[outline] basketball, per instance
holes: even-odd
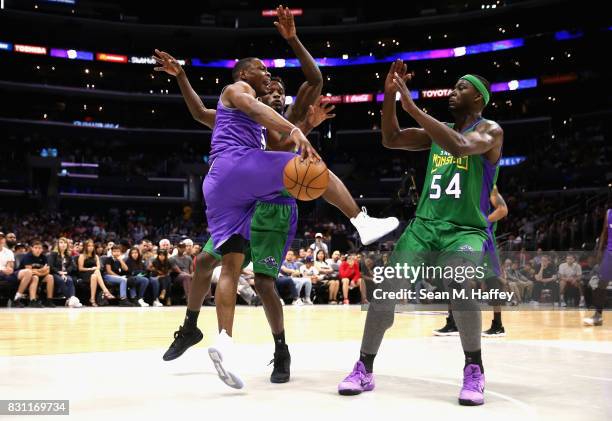
[[[296,156],[286,164],[283,176],[285,187],[290,194],[298,200],[307,201],[316,199],[322,195],[327,189],[329,180],[329,172],[326,164],[322,161],[315,163],[307,161],[301,161],[300,157]]]

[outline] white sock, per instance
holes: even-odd
[[[18,292],[16,292],[14,299],[14,301],[20,300],[21,298],[25,297],[25,294],[22,294]]]

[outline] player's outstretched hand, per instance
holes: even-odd
[[[153,58],[159,66],[154,68],[154,70],[159,72],[163,71],[173,76],[177,76],[183,71],[182,67],[178,61],[168,53],[155,49],[155,54],[152,56]]]
[[[332,113],[336,106],[328,102],[323,102],[325,96],[320,96],[318,100],[314,105],[310,105],[308,109],[306,118],[309,125],[313,128],[318,126],[326,120],[329,119],[334,118],[336,115]]]
[[[274,24],[278,30],[281,36],[286,40],[296,37],[296,29],[293,15],[289,8],[288,8],[281,5],[276,8],[277,13],[278,21],[275,21]]]
[[[312,162],[317,162],[321,161],[321,158],[304,134],[299,129],[295,130],[295,128],[290,135],[289,140],[295,143],[296,147],[300,152],[302,160],[308,160]]]
[[[392,81],[396,74],[405,81],[411,79],[412,74],[407,72],[407,65],[402,62],[404,61],[398,59],[391,64],[391,65],[385,81],[384,89],[385,93],[389,93],[391,94],[397,92],[398,89],[396,84]]]
[[[396,72],[395,72],[392,80],[400,94],[400,98],[403,109],[407,112],[413,111],[416,107],[412,99],[411,94],[406,84],[406,80],[412,79],[410,74],[406,74],[402,76]]]

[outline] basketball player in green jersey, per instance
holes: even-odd
[[[503,131],[497,123],[482,118],[482,112],[491,96],[489,84],[484,78],[474,75],[465,75],[458,80],[449,98],[449,108],[454,120],[452,124],[443,123],[419,109],[414,103],[405,82],[411,77],[401,59],[392,64],[386,79],[382,118],[383,145],[389,148],[413,151],[430,150],[424,186],[415,217],[398,241],[391,258],[391,266],[401,265],[420,266],[422,257],[427,252],[438,252],[451,255],[450,260],[437,260],[436,265],[457,264],[457,260],[473,251],[481,260],[488,236],[489,197],[494,184],[502,149]],[[458,327],[465,358],[463,386],[459,395],[460,405],[480,405],[484,403],[484,371],[481,356],[481,313],[477,302],[471,296],[471,282],[444,279],[447,290],[458,293],[450,295],[451,306]],[[359,358],[352,371],[337,387],[340,395],[353,395],[374,389],[373,363],[385,332],[393,323],[396,301],[376,293],[368,309]],[[395,97],[399,90],[402,107],[421,127],[400,129],[395,110]],[[397,291],[400,275],[396,275],[394,279],[386,279],[379,285],[379,289]]]

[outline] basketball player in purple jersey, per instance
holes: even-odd
[[[251,224],[251,255],[254,265],[256,287],[262,300],[275,342],[274,369],[270,379],[274,384],[289,381],[290,356],[285,341],[282,306],[274,285],[279,268],[270,266],[270,261],[282,261],[293,238],[297,216],[287,219],[295,205],[295,200],[279,193],[279,199],[285,201],[290,199],[292,203],[258,202]],[[279,7],[277,11],[279,22],[274,22],[280,33],[288,42],[301,63],[306,80],[300,87],[294,103],[287,110],[286,117],[293,122],[303,119],[297,124],[305,134],[328,118],[332,117],[333,106],[322,106],[320,96],[323,78],[314,60],[297,38],[293,17],[288,9]],[[202,301],[210,286],[210,276],[213,268],[218,265],[220,258],[210,240],[197,260],[193,286],[188,297],[188,307],[184,325],[175,334],[175,340],[164,356],[164,360],[176,359],[191,346],[199,342],[203,337],[197,326],[197,317]],[[397,218],[374,219],[358,209],[354,200],[340,179],[332,175],[329,187],[323,197],[343,211],[356,227],[364,244],[368,244],[387,234],[398,226]],[[217,110],[207,109],[191,86],[182,68],[174,58],[165,52],[156,50],[157,71],[164,71],[176,77],[185,100],[194,119],[213,129]],[[284,85],[277,79],[273,85],[274,94],[268,94],[260,99],[282,115],[285,105]],[[278,131],[266,131],[268,148],[274,150],[292,150],[295,145],[286,143]],[[273,228],[266,218],[277,221]],[[221,379],[227,379],[236,385],[233,378],[228,376]],[[277,94],[282,87],[282,96]],[[290,233],[283,236],[282,232]]]
[[[604,218],[604,222],[598,244],[598,248],[597,259],[600,263],[599,274],[599,281],[597,287],[593,289],[593,303],[595,307],[595,313],[590,317],[583,319],[583,323],[588,326],[601,326],[603,323],[603,310],[606,304],[607,298],[607,287],[612,278],[612,204],[608,203],[607,209]]]

